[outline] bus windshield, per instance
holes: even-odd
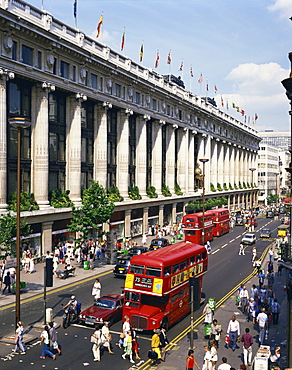
[[[168,304],[168,296],[162,296],[162,297],[146,295],[147,294],[142,294],[141,297],[141,305],[146,305],[160,308]]]

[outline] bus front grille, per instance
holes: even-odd
[[[131,326],[138,329],[147,330],[147,319],[144,317],[133,315],[132,317],[131,315],[130,322]]]

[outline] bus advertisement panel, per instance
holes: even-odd
[[[123,310],[123,317],[127,315],[130,319],[130,324],[139,330],[152,330],[162,326],[167,327],[173,325],[185,315],[190,312],[189,301],[189,277],[197,277],[199,280],[199,291],[194,292],[201,298],[202,286],[202,277],[207,272],[208,264],[208,256],[205,248],[200,245],[187,242],[181,242],[163,248],[132,257],[124,286],[125,299]]]
[[[219,208],[219,209],[210,210],[206,211],[205,215],[211,215],[213,219],[213,236],[217,237],[229,232],[230,224],[230,213],[228,209],[223,208]]]
[[[203,239],[202,235],[203,229],[203,212],[198,213],[190,214],[183,216],[182,225],[184,233],[184,241],[189,241],[196,244],[203,244]],[[205,213],[204,216],[204,242],[211,241],[213,240],[213,216]]]

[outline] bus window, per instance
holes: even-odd
[[[128,301],[125,304],[128,306],[135,307],[139,307],[140,294],[139,294],[132,292],[126,292],[125,299],[125,301]]]
[[[179,264],[177,264],[173,266],[173,274],[179,272]]]
[[[201,255],[200,254],[196,256],[196,261],[197,263],[201,261]]]
[[[143,275],[144,271],[144,266],[136,265],[130,265],[130,273],[138,274]]]
[[[194,222],[195,221],[194,218],[186,218],[185,222]]]
[[[195,236],[196,234],[196,230],[187,230],[186,228],[185,233],[185,235],[190,236]]]
[[[185,269],[187,265],[187,261],[184,261],[180,263],[180,270],[184,270]]]
[[[142,294],[141,299],[141,305],[145,305],[157,307],[161,307],[165,306],[168,302],[169,295],[160,297],[156,296],[151,296],[144,294]]]
[[[202,254],[202,258],[203,260],[207,258],[207,252],[203,252]]]
[[[181,289],[178,293],[178,299],[181,299],[184,295],[184,289]]]
[[[195,260],[194,256],[191,256],[190,259],[190,263],[191,265],[194,264]]]
[[[169,276],[171,272],[171,267],[169,266],[167,267],[165,267],[164,270],[164,276]]]
[[[171,303],[174,303],[178,298],[178,294],[176,294],[172,296],[171,299]]]
[[[146,270],[146,274],[145,274],[146,276],[161,277],[161,268],[147,267]]]

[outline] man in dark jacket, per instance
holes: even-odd
[[[161,357],[161,361],[165,362],[165,358],[166,352],[165,348],[169,342],[166,335],[166,328],[162,327],[164,328],[161,328],[161,331],[159,335],[160,339],[160,343]]]

